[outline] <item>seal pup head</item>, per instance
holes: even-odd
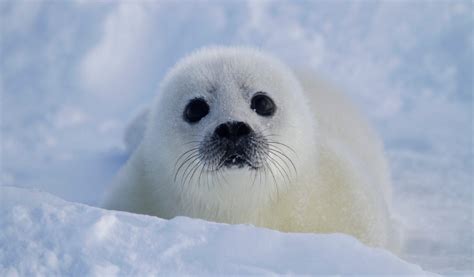
[[[202,49],[181,60],[167,75],[160,86],[160,91],[153,105],[145,136],[143,149],[150,178],[158,178],[155,182],[159,188],[173,191],[181,200],[189,196],[189,201],[214,202],[218,199],[229,202],[241,198],[251,198],[259,202],[272,198],[280,191],[293,184],[300,168],[305,166],[304,155],[311,155],[315,136],[314,131],[315,125],[310,114],[307,101],[297,80],[291,71],[278,61],[272,57],[250,48],[237,48],[218,47]]]

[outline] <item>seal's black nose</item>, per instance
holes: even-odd
[[[249,135],[252,131],[252,130],[249,125],[243,122],[234,121],[232,122],[228,122],[218,125],[215,130],[215,134],[220,138],[222,138],[230,140],[235,142],[236,141],[240,138]]]

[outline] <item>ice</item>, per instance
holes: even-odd
[[[0,190],[2,197],[0,209],[1,227],[0,240],[0,276],[6,276],[15,273],[21,276],[34,275],[92,275],[97,276],[167,274],[347,274],[426,274],[420,267],[403,261],[385,250],[369,248],[350,236],[339,234],[322,235],[308,234],[286,234],[271,230],[244,225],[232,225],[212,223],[200,220],[181,217],[170,220],[163,220],[156,217],[104,210],[75,203],[67,202],[46,193],[26,189],[2,186]]]
[[[104,189],[129,155],[122,140],[126,123],[151,102],[166,71],[181,57],[198,47],[216,44],[241,44],[259,47],[274,54],[290,65],[313,68],[343,89],[370,119],[383,138],[390,161],[394,186],[394,207],[406,232],[402,257],[431,271],[442,273],[472,273],[473,267],[473,151],[472,93],[473,89],[473,30],[472,3],[468,1],[353,1],[349,2],[309,1],[232,1],[205,3],[200,1],[172,2],[91,2],[79,0],[66,2],[48,1],[1,1],[0,6],[0,79],[1,131],[0,184],[41,189],[69,201],[97,205]],[[63,253],[55,258],[45,252],[33,265],[71,263],[75,258]],[[96,273],[116,272],[113,262],[96,264]],[[16,210],[25,225],[38,222]],[[135,139],[131,136],[128,147],[136,147]],[[19,245],[7,244],[9,249]]]

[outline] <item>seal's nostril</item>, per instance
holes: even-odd
[[[239,138],[250,134],[252,130],[251,129],[249,125],[243,122],[239,122],[233,121],[235,122],[228,122],[221,124],[215,129],[215,133],[218,137],[233,140],[235,140]]]
[[[233,122],[232,125],[231,129],[237,137],[238,136],[242,136],[250,134],[251,130],[249,126],[246,123],[242,122]]]
[[[224,124],[220,124],[215,130],[215,132],[219,137],[224,138],[228,138],[230,136],[230,132],[229,127],[227,123],[222,123]]]

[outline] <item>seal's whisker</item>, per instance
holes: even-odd
[[[289,183],[291,183],[291,177],[290,179],[289,175],[283,166],[275,159],[269,155],[268,154],[268,158],[272,160],[273,163],[280,173],[281,177],[285,180],[285,176]],[[276,156],[273,152],[272,154]]]
[[[289,157],[279,149],[274,146],[272,147],[274,148],[270,147],[270,151],[271,151],[275,152],[279,154],[280,159],[283,159],[280,157],[284,157],[287,161],[288,160],[292,167],[296,175],[297,175],[297,169],[295,165],[291,159],[290,157]]]
[[[223,172],[219,171],[220,172],[222,177],[224,180],[225,184],[229,185],[229,183],[225,176]]]
[[[287,169],[291,172],[293,171],[295,175],[296,178],[297,176],[297,171],[296,167],[290,158],[283,153],[272,148],[270,148],[269,153],[271,153],[277,158],[284,163]],[[290,165],[288,163],[289,161]],[[291,169],[290,167],[291,164]]]
[[[190,183],[193,179],[195,175],[198,171],[199,169],[204,167],[203,163],[200,161],[198,161],[198,165],[197,166],[193,171],[189,179],[189,181]],[[199,182],[198,185],[199,187]]]
[[[184,189],[184,185],[182,181],[185,174],[186,174],[187,170],[187,167],[185,170],[181,172],[182,171],[178,172],[183,174],[179,175],[178,174],[177,172],[178,177],[176,179],[175,183],[179,185],[177,186],[182,190]],[[188,165],[188,166],[194,163],[195,159],[191,159],[186,162]],[[177,182],[177,181],[179,177],[179,182]]]
[[[175,172],[174,179],[175,183],[178,176],[181,169],[191,160],[199,156],[199,153],[195,152],[192,152],[180,165],[176,171]],[[186,168],[185,172],[187,170]]]
[[[198,159],[199,155],[198,153],[197,155],[196,155],[188,160],[187,165],[182,174],[180,179],[183,186],[184,185],[183,183],[185,176],[187,176],[194,166],[197,159]]]
[[[223,173],[220,171],[215,171],[214,174],[215,177],[216,175],[215,181],[216,179],[216,184],[219,185],[222,181],[223,179],[224,181]]]
[[[211,176],[211,183],[212,181],[211,185],[214,187],[216,187],[219,183],[219,178],[221,173],[218,171],[211,171],[210,178]]]
[[[207,163],[205,161],[203,165],[201,168],[198,178],[198,186],[201,186],[201,177],[203,173],[207,167]]]
[[[179,156],[176,160],[175,165],[174,163],[174,167],[175,169],[180,160],[186,156],[187,154],[192,153],[196,153],[199,149],[199,147],[195,147],[193,148],[192,148],[186,151]]]
[[[198,145],[202,142],[200,140],[197,140],[193,141],[189,141],[182,144],[183,146],[191,144],[196,143],[196,145]],[[197,135],[196,137],[198,137]]]
[[[278,184],[276,180],[275,176],[271,168],[271,166],[267,166],[268,169],[272,177],[274,184],[275,187],[277,192],[277,197],[279,197],[279,191]]]
[[[194,158],[194,164],[188,172],[184,178],[183,183],[185,186],[191,181],[193,176],[195,172],[199,167],[201,163],[200,159],[196,158],[195,160]]]
[[[273,144],[280,145],[285,147],[291,151],[295,154],[297,154],[295,150],[291,147],[283,143],[275,141],[270,141],[269,139],[268,144],[272,145],[270,144]]]
[[[257,171],[259,170],[254,170],[253,175],[254,176],[252,182],[251,186],[253,187],[255,183],[257,175]]]
[[[211,182],[210,183],[208,179],[208,183],[214,187],[218,185],[219,183],[219,171],[216,171],[211,169],[208,174],[210,177]]]

